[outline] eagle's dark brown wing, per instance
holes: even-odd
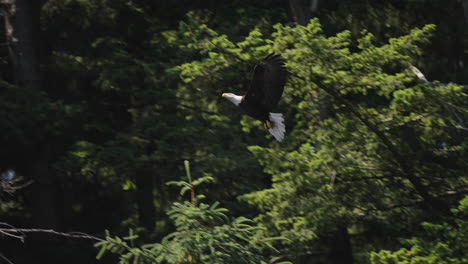
[[[287,80],[288,73],[284,66],[285,61],[280,56],[273,53],[269,55],[261,62],[255,66],[251,86],[244,99],[249,103],[260,104],[265,110],[270,111],[278,104],[284,89],[284,86]]]

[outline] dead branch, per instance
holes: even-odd
[[[54,235],[67,238],[72,238],[85,239],[97,241],[105,241],[102,239],[85,233],[79,232],[60,232],[50,229],[44,229],[30,228],[32,229],[24,228],[16,228],[6,223],[0,222],[0,226],[6,226],[6,228],[0,228],[0,234],[17,239],[24,243],[28,233],[45,233]]]
[[[4,192],[11,195],[17,191],[26,187],[33,183],[32,179],[26,182],[23,182],[24,178],[20,176],[21,177],[15,177],[14,179],[10,180],[1,179],[0,182],[0,195],[2,191],[3,192]]]
[[[12,262],[7,258],[3,255],[4,254],[0,252],[0,258],[6,261],[6,263],[11,264],[15,264]]]
[[[412,65],[409,66],[409,67],[412,72],[422,81],[427,85],[434,86],[436,85],[441,86],[445,86],[449,84],[443,83],[439,83],[435,84],[427,80],[427,79],[425,76],[419,69]],[[464,92],[468,92],[468,85],[460,85],[463,86],[463,90]]]

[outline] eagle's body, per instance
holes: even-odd
[[[241,108],[244,113],[260,121],[264,122],[264,125],[275,138],[279,141],[283,140],[285,131],[285,127],[283,123],[284,120],[281,113],[273,113],[271,112],[277,105],[282,95],[287,78],[288,73],[284,67],[284,60],[278,55],[270,54],[261,62],[255,66],[251,86],[246,95],[240,96],[230,93],[224,93],[223,96]]]
[[[244,100],[242,100],[239,106],[242,111],[246,114],[252,117],[257,120],[264,121],[268,120],[269,111],[265,107],[260,104],[253,104],[248,102],[244,96]]]

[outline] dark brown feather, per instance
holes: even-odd
[[[284,86],[287,80],[288,73],[284,66],[284,59],[273,53],[269,55],[261,62],[255,66],[251,86],[245,97],[246,103],[251,104],[258,104],[260,108],[264,109],[266,111],[270,112],[278,103],[284,90]]]

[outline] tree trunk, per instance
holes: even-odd
[[[45,149],[40,149],[37,153],[36,158],[30,165],[29,174],[33,181],[31,188],[30,202],[32,207],[32,219],[34,227],[47,228],[57,228],[57,183],[56,178],[48,165],[50,153],[49,147],[45,147]]]
[[[329,259],[328,263],[333,264],[353,264],[352,249],[350,239],[346,226],[339,226],[337,230],[333,233],[329,240],[329,247],[331,250],[329,253],[328,259]]]
[[[13,70],[15,82],[18,87],[35,91],[41,91],[41,74],[39,68],[39,51],[40,17],[40,1],[24,0],[8,0],[8,14],[5,18],[6,36],[8,43],[11,63]],[[32,219],[34,227],[49,228],[53,228],[57,226],[56,203],[56,191],[57,184],[55,176],[51,172],[49,167],[51,151],[51,146],[45,142],[38,142],[35,148],[25,155],[30,159],[25,158],[24,163],[27,168],[27,177],[34,181],[30,188],[30,202],[32,209]]]
[[[137,202],[138,206],[139,222],[142,227],[146,228],[150,232],[154,231],[155,213],[153,194],[153,184],[152,173],[147,168],[143,167],[138,169],[135,177],[136,181],[137,189]],[[142,166],[146,166],[143,163]]]
[[[15,80],[17,85],[24,88],[39,90],[41,89],[41,76],[39,70],[38,46],[39,47],[38,37],[40,30],[40,5],[38,1],[22,0],[16,0],[13,5],[13,9],[16,9],[11,24],[12,35],[8,36],[10,51],[10,58],[14,71]]]
[[[136,162],[134,179],[137,187],[136,194],[136,200],[138,209],[139,225],[151,232],[154,230],[155,210],[153,192],[154,186],[152,168],[147,161],[143,160],[144,161]],[[141,117],[137,110],[132,113],[132,132],[137,138],[142,126],[142,122]],[[138,100],[135,96],[131,96],[130,100],[133,108],[134,107],[138,108]],[[143,154],[148,152],[144,144],[137,147],[139,153]]]
[[[462,0],[463,7],[464,13],[465,24],[465,28],[468,28],[468,0]]]
[[[317,0],[289,0],[290,10],[291,8],[291,13],[295,22],[300,25],[307,25],[312,17],[313,12],[318,8],[318,5],[319,1]]]

